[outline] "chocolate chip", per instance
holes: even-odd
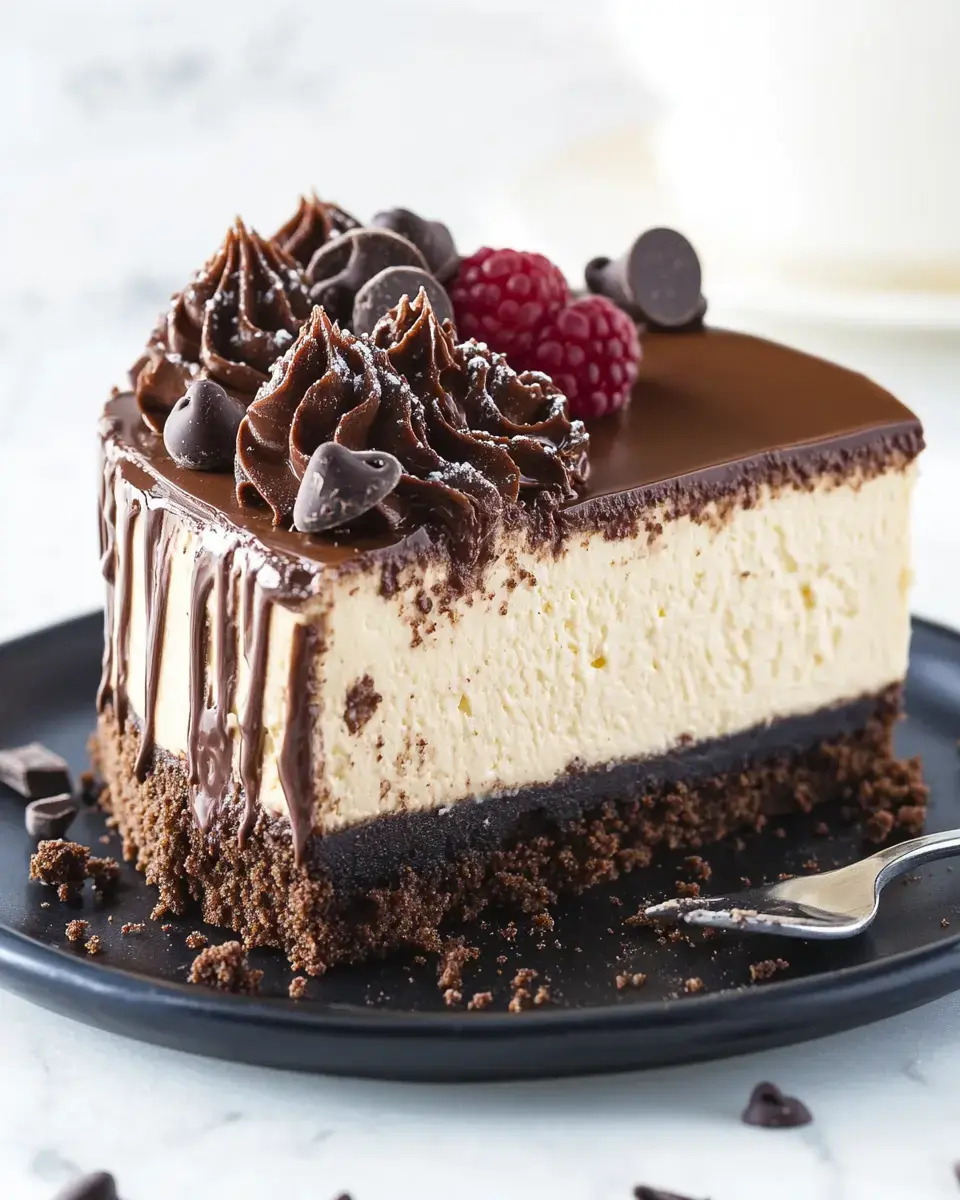
[[[766,1128],[788,1128],[806,1125],[812,1121],[812,1115],[803,1103],[794,1097],[784,1095],[777,1086],[769,1082],[761,1082],[754,1088],[747,1106],[742,1115],[743,1123]]]
[[[5,784],[23,797],[32,800],[60,795],[71,791],[71,782],[67,762],[37,741],[20,747],[0,751],[0,783]]]
[[[587,284],[590,290],[607,296],[633,316],[654,328],[676,330],[693,327],[703,321],[706,311],[706,302],[701,293],[702,274],[699,260],[690,242],[678,232],[665,228],[655,228],[642,233],[620,259],[597,258],[588,263],[585,273]]]
[[[659,1189],[650,1187],[646,1185],[640,1185],[634,1188],[634,1193],[635,1200],[688,1200],[690,1199],[673,1192],[669,1192]]]
[[[27,832],[31,837],[42,839],[58,839],[63,838],[78,812],[78,807],[69,792],[61,795],[30,801],[25,810],[25,824]]]
[[[396,306],[405,294],[411,300],[417,296],[420,290],[424,290],[438,320],[454,319],[453,308],[447,292],[437,280],[427,272],[415,267],[391,267],[380,272],[360,288],[354,302],[351,328],[354,333],[360,334],[371,333],[378,320]]]
[[[301,481],[294,509],[294,526],[304,533],[318,533],[335,528],[367,512],[394,490],[403,470],[399,461],[392,455],[375,450],[353,451],[337,443],[329,442],[318,447],[311,457]]]
[[[395,208],[377,213],[370,222],[372,226],[389,229],[404,237],[419,249],[432,273],[441,281],[447,281],[455,272],[459,263],[459,258],[453,238],[448,227],[441,222],[427,220],[405,208]]]
[[[232,469],[235,456],[237,432],[246,410],[241,402],[232,397],[217,383],[208,379],[196,380],[175,404],[167,417],[163,433],[164,443],[171,456],[179,466],[193,470],[214,471]]]
[[[106,1172],[96,1172],[76,1180],[62,1188],[55,1196],[53,1200],[118,1200],[115,1181],[113,1176]]]
[[[394,266],[409,266],[427,270],[427,263],[420,251],[407,239],[389,230],[368,228],[348,232],[321,247],[313,257],[306,271],[312,301],[323,306],[329,316],[343,327],[349,327],[353,314],[354,300],[361,287],[386,268]]]

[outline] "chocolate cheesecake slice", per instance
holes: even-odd
[[[206,920],[237,930],[249,945],[279,946],[308,973],[405,945],[435,945],[439,925],[503,903],[537,911],[560,895],[648,865],[661,847],[695,849],[794,809],[859,807],[873,836],[920,827],[924,793],[915,769],[895,758],[891,740],[908,656],[909,506],[922,430],[914,415],[865,377],[761,339],[713,329],[646,333],[631,405],[584,426],[548,376],[524,370],[438,319],[425,294],[402,300],[367,337],[351,334],[318,305],[305,316],[297,267],[281,247],[240,229],[233,232],[242,287],[202,282],[178,299],[137,370],[135,391],[113,395],[102,422],[101,538],[108,597],[97,755],[127,848],[173,912],[199,901]],[[229,277],[230,253],[215,268]]]

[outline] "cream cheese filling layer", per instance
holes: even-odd
[[[287,811],[276,762],[289,717],[291,649],[298,622],[322,625],[314,669],[315,827],[328,831],[398,809],[424,809],[553,780],[575,763],[585,768],[664,753],[679,745],[736,734],[761,723],[806,713],[880,690],[905,675],[909,640],[909,506],[914,467],[839,486],[828,482],[811,491],[765,492],[754,506],[715,520],[674,519],[654,539],[608,540],[596,533],[570,542],[559,558],[535,553],[520,544],[504,546],[480,593],[447,600],[440,566],[406,579],[393,597],[380,595],[380,570],[344,576],[332,572],[315,597],[295,608],[273,603],[264,683],[261,803],[278,814]],[[191,574],[204,539],[215,552],[216,535],[171,514],[170,572],[155,718],[156,744],[173,753],[185,753],[188,739]],[[134,712],[143,714],[146,643],[141,519],[135,519],[127,694]],[[238,633],[238,683],[229,722],[239,755],[238,721],[251,680]]]

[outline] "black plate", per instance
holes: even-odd
[[[165,930],[148,918],[155,896],[131,867],[125,867],[121,892],[110,905],[86,897],[79,911],[62,906],[48,890],[26,882],[31,843],[23,830],[22,803],[4,796],[0,809],[0,982],[40,1004],[96,1026],[179,1049],[264,1065],[387,1078],[448,1081],[550,1075],[656,1066],[734,1054],[823,1035],[908,1009],[960,985],[960,864],[940,863],[889,887],[872,930],[850,942],[806,944],[771,938],[659,941],[654,932],[622,924],[647,895],[669,895],[686,872],[680,859],[558,906],[552,932],[539,931],[520,919],[514,940],[504,935],[508,915],[465,931],[481,955],[464,973],[464,996],[490,989],[495,1001],[484,1013],[445,1008],[436,984],[436,964],[402,956],[358,968],[341,968],[309,984],[307,998],[295,1004],[285,996],[291,974],[281,954],[259,951],[250,957],[266,972],[261,999],[226,996],[184,983],[193,952],[185,946],[185,934],[198,927],[218,942],[230,936],[189,919],[172,920]],[[0,746],[38,739],[65,755],[76,771],[83,769],[100,657],[101,619],[95,614],[0,647]],[[960,824],[957,736],[960,731],[960,635],[916,621],[908,689],[909,717],[898,732],[901,752],[922,754],[933,795],[930,830]],[[848,860],[863,850],[856,830],[817,836],[814,819],[788,822],[784,838],[773,831],[709,853],[715,891],[735,887],[740,876],[770,879],[815,857],[823,868]],[[506,1012],[513,976],[519,967],[533,967],[551,992],[551,1003],[520,1015]],[[93,959],[64,939],[65,922],[80,915],[102,939],[103,953]],[[107,832],[101,815],[87,809],[70,834],[96,847]],[[749,964],[771,957],[790,961],[773,982],[750,985]],[[616,975],[646,972],[646,986],[616,990]],[[691,976],[704,980],[705,992],[687,996],[682,985]],[[122,923],[147,921],[143,935],[121,936]],[[119,852],[115,835],[102,853]]]

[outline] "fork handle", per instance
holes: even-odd
[[[910,868],[960,853],[960,828],[920,836],[882,849],[870,857],[879,867],[877,881],[879,885],[906,872]]]

